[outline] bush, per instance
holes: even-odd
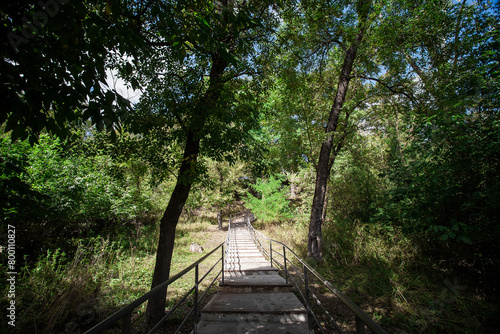
[[[71,327],[73,331],[77,328],[87,330],[97,319],[97,300],[100,295],[101,285],[108,280],[112,273],[113,264],[116,260],[119,253],[114,244],[100,237],[89,242],[79,244],[76,252],[70,260],[62,250],[49,251],[38,259],[34,265],[23,268],[16,286],[16,327],[20,332],[59,333],[64,332]],[[6,307],[7,299],[1,299],[2,308]]]

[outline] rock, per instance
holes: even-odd
[[[194,253],[202,253],[204,250],[202,246],[197,243],[192,243],[190,247],[190,251]]]

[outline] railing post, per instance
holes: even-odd
[[[288,284],[288,275],[287,266],[286,249],[284,245],[283,246],[283,252],[284,264],[284,268],[285,274],[286,284]]]
[[[273,267],[273,260],[272,247],[272,243],[270,240],[270,257],[271,267]]]
[[[366,334],[365,325],[363,321],[357,316],[359,315],[355,315],[356,332],[359,334]]]
[[[311,310],[309,302],[309,297],[310,291],[309,293],[308,279],[307,268],[304,264],[303,268],[304,272],[305,296],[305,300],[308,317],[308,327],[309,333],[312,333],[312,323]]]
[[[122,332],[122,334],[130,334],[131,326],[131,322],[132,312],[130,312],[126,314],[123,319]]]
[[[195,268],[195,281],[194,308],[194,331],[193,329],[194,334],[198,333],[197,332],[197,326],[198,306],[198,283],[199,269],[199,265],[197,264]]]
[[[222,266],[221,274],[222,278],[222,285],[224,285],[224,265],[225,257],[224,259],[225,246],[227,245],[223,244],[222,249],[222,253],[221,257],[222,261],[221,260]]]

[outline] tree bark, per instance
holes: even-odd
[[[223,182],[224,180],[222,171],[220,167],[218,165],[216,168],[219,175],[219,195],[222,202],[223,194]],[[217,217],[218,225],[218,229],[221,230],[223,229],[222,222],[222,208],[221,210],[222,203],[218,205],[218,212]]]
[[[218,224],[218,229],[221,230],[223,229],[222,222],[222,210],[219,208],[217,216]]]
[[[331,109],[328,122],[325,131],[327,138],[322,144],[316,170],[316,177],[315,188],[311,212],[308,239],[308,257],[313,259],[319,262],[323,262],[322,241],[322,233],[323,213],[328,179],[330,175],[330,171],[335,159],[330,158],[332,150],[334,146],[334,137],[338,125],[339,119],[348,89],[354,62],[358,48],[362,41],[366,30],[366,20],[368,15],[367,6],[370,2],[360,0],[360,7],[364,12],[360,13],[358,34],[352,44],[346,51],[337,89],[333,105]]]

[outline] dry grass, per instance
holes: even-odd
[[[67,329],[85,331],[150,290],[150,286],[155,262],[155,248],[150,245],[156,244],[157,234],[150,230],[136,238],[116,243],[100,237],[83,241],[77,252],[71,256],[71,260],[67,261],[67,256],[58,252],[53,252],[42,258],[29,269],[25,267],[22,277],[17,286],[19,293],[16,298],[19,307],[17,315],[16,330],[27,333],[42,333],[65,332]],[[212,217],[199,215],[193,220],[182,219],[177,227],[176,240],[172,261],[171,276],[175,275],[202,257],[225,240],[226,231],[219,231]],[[172,307],[194,284],[194,269],[168,287],[167,307]],[[141,330],[146,303],[136,309],[133,318],[133,326]],[[217,252],[199,267],[200,279],[209,268],[220,258],[221,252]],[[170,324],[175,326],[193,304],[191,296],[187,302],[173,318]],[[204,249],[203,253],[192,253],[188,250],[192,242],[198,242]],[[200,296],[215,276],[211,274],[200,285]],[[0,304],[4,306],[6,299],[2,297]],[[210,299],[210,294],[206,294],[205,303]],[[213,272],[221,270],[218,265]]]
[[[398,231],[385,229],[360,223],[347,225],[329,223],[323,230],[325,263],[319,264],[309,262],[315,269],[390,333],[493,333],[489,324],[498,310],[492,305],[485,302],[485,298],[479,295],[457,276],[449,275],[446,271],[438,276],[429,263],[429,259],[423,258],[415,244]],[[270,238],[283,242],[304,259],[307,257],[307,226],[288,222],[262,224],[257,222],[253,225]],[[354,333],[354,315],[339,300],[335,295],[324,290],[312,280],[311,287],[320,298],[322,303],[337,320],[337,324],[347,333]]]
[[[206,217],[197,215],[195,220],[182,220],[177,227],[175,244],[171,267],[171,277],[180,272],[207,254],[223,242],[226,236],[226,231],[221,231]],[[124,301],[129,302],[149,291],[156,254],[150,254],[144,258],[138,259],[131,257],[127,258],[127,263],[122,267],[121,282],[119,286],[121,294],[128,291],[130,296]],[[172,308],[194,285],[195,270],[193,269],[169,286],[167,296],[167,309]],[[167,322],[164,328],[166,333],[176,329],[194,305],[194,299],[192,293]],[[217,251],[199,265],[199,278],[200,280],[221,256],[221,252]],[[143,326],[146,307],[146,302],[137,309],[132,326],[139,329]],[[221,268],[217,266],[199,285],[200,296],[204,293]],[[190,245],[195,242],[199,244],[204,248],[203,253],[193,253],[189,251]],[[205,297],[203,303],[209,302],[211,295],[216,291],[213,287]],[[132,286],[138,279],[142,282],[140,286]],[[217,281],[214,288],[218,286]]]

